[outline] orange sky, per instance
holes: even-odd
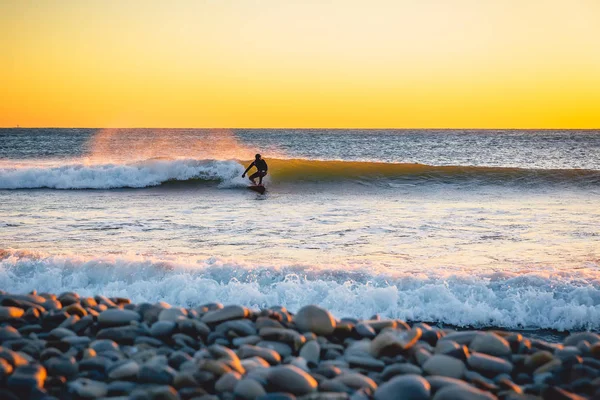
[[[0,126],[123,127],[205,127],[510,128],[600,128],[600,0],[187,0],[170,1],[140,0],[88,0],[40,1],[5,0],[0,3]]]

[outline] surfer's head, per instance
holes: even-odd
[[[256,161],[257,160],[261,159],[261,155],[260,154],[256,154],[255,157]]]

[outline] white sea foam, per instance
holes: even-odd
[[[377,313],[383,316],[411,320],[437,321],[455,325],[494,326],[500,327],[567,330],[600,328],[600,274],[597,266],[566,271],[547,269],[506,273],[491,273],[442,269],[425,273],[405,272],[382,274],[348,268],[333,269],[291,266],[252,266],[242,263],[211,258],[195,262],[163,261],[135,256],[86,258],[71,256],[51,256],[11,251],[0,252],[0,290],[22,293],[34,290],[52,292],[75,291],[83,295],[125,296],[136,302],[165,301],[175,305],[191,306],[214,301],[230,304],[241,304],[255,308],[282,304],[293,312],[307,304],[318,304],[329,309],[338,317],[348,316],[366,318]]]
[[[0,170],[0,189],[48,188],[59,189],[100,189],[123,188],[140,188],[160,185],[165,182],[175,180],[183,181],[192,179],[218,181],[225,185],[230,186],[240,184],[243,166],[234,161],[200,160],[184,159],[186,160],[152,160],[127,164],[101,164],[97,165],[71,164],[56,166],[27,166],[11,167],[3,166]]]

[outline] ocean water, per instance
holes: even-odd
[[[213,301],[259,307],[283,305],[294,311],[308,303],[320,304],[339,316],[369,317],[375,315],[464,326],[567,330],[600,329],[600,131],[318,130],[21,129],[0,129],[0,289],[14,292],[71,290],[90,295],[126,296],[135,301],[163,301],[184,306]],[[256,152],[262,153],[270,166],[265,196],[251,192],[241,174]]]

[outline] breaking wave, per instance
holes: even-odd
[[[509,272],[479,272],[442,268],[432,271],[395,271],[354,269],[348,265],[337,268],[294,266],[251,265],[241,262],[213,258],[195,261],[183,260],[166,261],[136,256],[104,257],[55,256],[10,250],[0,251],[0,289],[12,292],[24,293],[35,289],[41,292],[75,291],[88,296],[99,294],[128,297],[135,302],[150,302],[165,301],[175,305],[190,307],[204,303],[216,301],[227,304],[240,304],[254,308],[282,305],[295,312],[305,304],[318,304],[332,311],[336,317],[351,317],[368,318],[375,314],[400,319],[440,322],[459,326],[502,327],[517,329],[552,329],[561,330],[600,329],[600,271],[596,265],[578,269],[556,270],[551,268]]]
[[[289,182],[342,182],[368,180],[377,182],[394,180],[445,183],[461,182],[465,181],[484,184],[549,184],[600,185],[600,170],[566,169],[531,169],[496,167],[454,166],[435,166],[420,164],[348,161],[329,161],[298,159],[270,159],[269,163],[270,167],[269,181],[274,184]],[[119,164],[69,164],[54,166],[0,166],[0,189],[50,188],[55,189],[91,189],[140,188],[158,186],[171,181],[194,183],[201,181],[218,182],[225,186],[243,186],[248,182],[240,177],[247,162],[234,160],[205,160],[183,159],[174,160],[162,159],[152,159],[147,161]]]

